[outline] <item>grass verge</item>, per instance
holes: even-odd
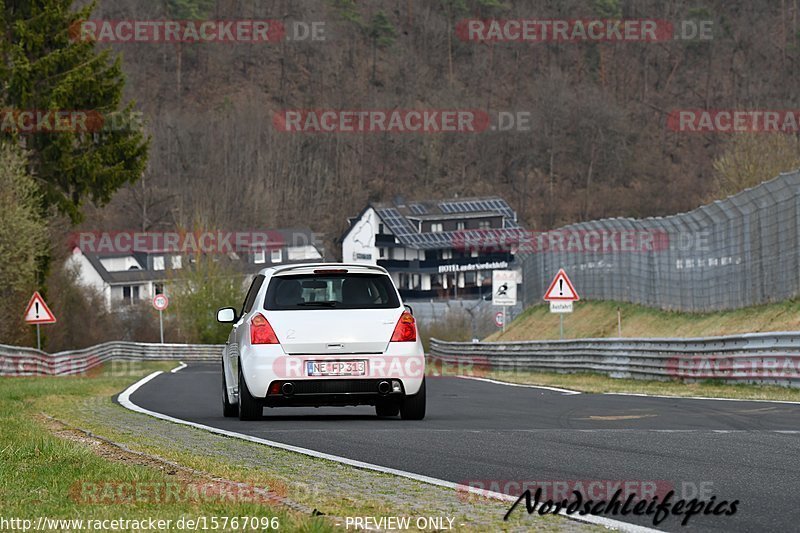
[[[500,531],[527,530],[579,532],[601,529],[552,516],[531,517],[516,513],[507,523],[502,520],[509,503],[471,497],[467,498],[455,491],[221,436],[131,412],[112,402],[112,396],[148,372],[175,367],[170,363],[132,363],[122,372],[105,370],[81,377],[0,378],[0,507],[0,516],[36,520],[40,515],[55,519],[110,520],[114,519],[141,520],[150,518],[177,521],[182,518],[248,516],[277,518],[281,530],[318,532],[342,530],[345,516],[445,516],[454,518],[457,531]],[[265,488],[297,504],[297,508],[320,510],[322,517],[291,509],[236,499],[192,498],[185,492],[169,501],[152,491],[121,500],[118,491],[135,486],[189,485],[206,483],[209,476],[245,483],[249,487]],[[54,433],[43,413],[138,451],[178,464],[189,473],[106,447],[91,439]],[[104,488],[89,495],[99,497],[99,502],[80,496],[87,483]],[[137,531],[132,525],[117,527],[110,524],[96,530]],[[243,531],[241,523],[218,530]],[[48,530],[79,530],[64,524]]]
[[[201,517],[276,517],[281,529],[304,531],[332,531],[333,527],[318,518],[297,515],[279,507],[272,507],[244,498],[230,499],[220,493],[204,495],[192,492],[193,488],[200,490],[205,479],[176,481],[175,472],[120,460],[110,460],[99,455],[91,446],[57,436],[46,428],[40,412],[61,412],[80,402],[120,390],[131,382],[131,377],[116,377],[106,374],[98,374],[91,377],[20,377],[0,378],[0,443],[0,517],[32,520],[36,525],[39,517],[51,519],[106,521],[94,524],[93,529],[121,531],[147,530],[134,520],[170,520],[170,530],[174,530],[179,520]],[[43,522],[40,529],[54,531],[87,529],[88,523]],[[150,363],[141,367],[141,373],[173,366],[165,363]],[[126,524],[109,522],[121,518],[132,521]],[[168,486],[175,490],[170,497],[165,491]],[[103,487],[103,492],[91,492],[96,487]]]
[[[690,313],[665,311],[634,304],[609,301],[582,301],[574,303],[574,312],[564,317],[565,338],[601,338],[618,336],[617,307],[621,314],[622,337],[692,337],[725,335],[741,333],[800,330],[800,299],[733,310],[708,313]],[[547,340],[559,339],[559,315],[549,312],[549,306],[545,304],[529,307],[507,327],[505,333],[497,332],[484,339],[488,341]]]

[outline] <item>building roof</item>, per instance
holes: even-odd
[[[507,232],[509,238],[519,236],[520,227],[517,222],[516,213],[506,201],[499,197],[475,197],[471,198],[459,198],[435,201],[419,201],[407,202],[400,200],[389,203],[385,202],[371,204],[380,218],[401,244],[411,249],[437,249],[454,247],[454,243],[463,242],[467,239],[479,242],[485,238],[486,230],[464,230],[423,233],[409,220],[447,220],[494,216],[503,216],[503,227],[490,230],[493,236],[500,237]]]
[[[105,282],[112,285],[123,284],[135,284],[166,281],[171,278],[181,276],[192,269],[191,253],[168,252],[160,251],[104,252],[83,251],[75,245],[75,249],[81,253]],[[292,228],[286,229],[269,230],[271,240],[267,244],[266,249],[281,248],[290,248],[300,246],[314,246],[322,256],[323,251],[315,241],[313,232],[307,228]],[[253,264],[247,260],[248,254],[262,250],[261,245],[250,249],[245,248],[234,253],[215,255],[235,271],[244,274],[252,274],[264,267],[260,264]],[[102,259],[133,257],[143,268],[115,271],[108,271],[103,264]],[[153,270],[148,258],[154,256],[172,257],[179,256],[184,258],[181,269],[169,269]],[[306,263],[320,260],[318,259],[296,260],[290,261],[284,259],[284,264]]]

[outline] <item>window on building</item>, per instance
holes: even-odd
[[[266,255],[264,250],[258,250],[254,252],[254,263],[257,264],[262,264],[266,262]]]
[[[385,258],[386,256],[386,248],[379,248],[379,257],[381,258]]]
[[[459,221],[458,223],[457,221],[457,230],[464,230],[465,228],[465,224],[463,221]]]
[[[166,269],[165,268],[165,263],[164,256],[154,256],[153,259],[153,270],[157,271]]]
[[[380,234],[384,234],[384,225],[383,223],[379,223],[378,229],[378,233]]]
[[[132,304],[138,302],[140,298],[139,286],[123,286],[123,298],[126,303]]]
[[[448,249],[444,249],[446,250],[442,250],[442,259],[452,259],[453,255],[452,250]]]
[[[155,283],[154,286],[154,295],[160,294],[164,294],[164,284],[162,283]]]
[[[271,250],[271,262],[274,263],[278,263],[282,262],[282,249],[278,248],[279,249],[275,249]]]
[[[176,270],[182,268],[182,256],[178,255],[173,255],[175,256],[171,256],[171,268]]]
[[[491,227],[491,221],[489,220],[480,220],[478,223],[478,228],[481,229],[490,229]]]
[[[432,223],[431,226],[431,230],[430,230],[432,233],[441,232],[443,231],[443,224],[441,223]]]

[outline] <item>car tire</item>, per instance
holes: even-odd
[[[222,397],[223,417],[236,417],[238,414],[238,408],[237,404],[231,403],[228,400],[226,380],[225,377],[224,364],[223,362],[222,373]]]
[[[421,386],[417,394],[405,398],[400,409],[401,418],[405,420],[420,420],[424,419],[426,410],[426,391],[425,380],[423,379]]]
[[[393,417],[399,415],[400,407],[398,403],[393,401],[380,401],[375,404],[376,414],[379,417]]]
[[[240,360],[238,375],[238,415],[240,420],[257,420],[261,419],[263,412],[263,408],[260,402],[255,398],[251,394],[243,377],[242,370],[242,365]]]

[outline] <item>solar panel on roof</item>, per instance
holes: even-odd
[[[393,208],[383,208],[378,210],[378,213],[391,232],[398,237],[402,238],[408,235],[416,233],[416,229],[400,212]]]
[[[513,220],[514,212],[505,201],[497,199],[489,200],[461,200],[441,202],[438,205],[442,212],[447,214],[477,212],[482,211],[494,211],[504,215],[504,228],[494,228],[488,233],[483,230],[462,230],[454,232],[419,233],[417,226],[409,220],[395,208],[389,207],[376,210],[390,231],[397,236],[401,243],[420,249],[433,249],[450,247],[464,240],[465,234],[477,241],[485,240],[521,238],[519,225]],[[415,214],[424,214],[428,212],[423,204],[409,204],[409,210]]]
[[[513,210],[505,201],[497,199],[489,200],[459,200],[440,202],[439,207],[445,213],[459,213],[483,211],[494,211],[500,213],[509,218],[513,218],[514,214]]]

